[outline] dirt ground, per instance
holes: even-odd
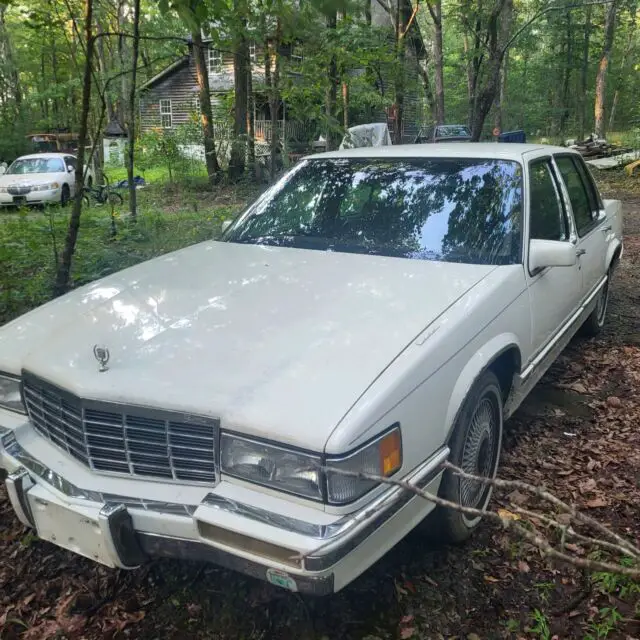
[[[471,541],[459,548],[433,548],[422,530],[417,530],[343,592],[325,599],[307,599],[212,566],[160,560],[134,572],[111,571],[38,540],[13,517],[3,488],[0,492],[0,638],[46,639],[53,638],[245,639],[374,640],[418,638],[479,640],[504,638],[581,639],[610,638],[632,640],[640,638],[640,585],[608,574],[586,575],[574,568],[548,562],[539,552],[492,525],[484,523]],[[573,502],[637,543],[640,537],[640,386],[640,290],[640,196],[620,190],[620,184],[604,184],[605,193],[625,200],[625,255],[614,282],[607,329],[598,340],[576,339],[507,425],[500,476],[545,485],[563,499]],[[496,495],[496,507],[511,501],[526,505],[526,496]],[[586,550],[575,546],[574,553],[585,556]]]

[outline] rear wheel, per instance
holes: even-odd
[[[596,305],[592,312],[581,327],[580,331],[583,335],[593,337],[599,334],[603,328],[605,323],[608,306],[610,286],[610,282],[612,274],[612,269],[610,268],[607,274],[607,279],[602,288],[598,296],[598,300]]]
[[[492,371],[486,371],[476,382],[466,398],[456,423],[450,443],[450,462],[469,474],[482,477],[494,478],[498,467],[501,445],[503,421],[502,392],[498,379]],[[449,470],[445,470],[439,492],[440,497],[453,503],[483,511],[490,501],[492,490],[490,485],[459,477]],[[433,520],[434,533],[445,541],[457,543],[466,540],[481,521],[481,516],[462,513],[449,508],[438,507]]]
[[[111,192],[108,192],[107,199],[108,203],[115,206],[124,204],[123,203],[123,197],[118,193],[113,191],[109,191]]]

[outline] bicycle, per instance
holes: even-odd
[[[85,206],[89,206],[92,200],[98,204],[110,204],[113,206],[121,205],[124,201],[122,195],[110,187],[107,180],[105,184],[94,186],[92,185],[83,187],[83,195],[82,199]]]

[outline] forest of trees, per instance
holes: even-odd
[[[273,131],[277,131],[279,109],[285,101],[291,117],[310,122],[314,139],[321,134],[332,149],[349,125],[367,122],[371,113],[393,113],[391,128],[395,143],[402,139],[402,125],[409,92],[418,99],[422,123],[468,123],[475,141],[490,136],[493,130],[524,129],[529,138],[582,138],[594,131],[601,137],[610,132],[631,134],[639,124],[640,84],[640,44],[636,0],[13,0],[0,2],[0,160],[10,160],[25,150],[27,133],[64,128],[80,134],[77,181],[82,181],[81,165],[98,146],[106,124],[117,119],[128,133],[127,165],[130,214],[136,218],[136,193],[133,181],[139,126],[140,85],[191,50],[199,88],[199,111],[192,124],[205,151],[207,175],[214,186],[224,171],[234,180],[254,168],[253,104],[257,90],[266,95]],[[205,45],[207,39],[234,59],[234,88],[223,108],[212,109]],[[79,226],[81,202],[77,196],[58,275],[58,291],[67,287],[71,260]],[[250,48],[257,45],[263,67],[264,86],[254,86],[250,65]],[[222,123],[230,133],[230,152],[224,159],[218,156],[215,132]],[[270,139],[270,178],[276,176],[277,133]],[[384,12],[386,27],[371,20],[374,9]],[[304,55],[290,55],[297,46]]]
[[[313,118],[330,142],[340,139],[343,129],[373,106],[387,109],[396,104],[397,120],[401,122],[403,97],[408,79],[405,37],[414,21],[424,44],[424,56],[416,62],[425,122],[467,122],[478,139],[497,126],[503,130],[521,128],[530,136],[581,138],[595,129],[602,136],[608,131],[628,130],[636,124],[640,94],[639,42],[635,0],[381,0],[23,0],[0,3],[0,155],[9,157],[21,150],[27,132],[57,128],[80,130],[86,58],[91,55],[88,130],[94,140],[114,116],[136,136],[137,87],[184,53],[192,40],[204,98],[208,91],[201,48],[202,33],[211,35],[219,48],[233,52],[236,59],[236,97],[227,112],[215,116],[227,118],[237,136],[249,137],[247,115],[252,97],[247,63],[250,42],[264,46],[266,90],[274,111],[283,95],[300,117]],[[298,65],[295,83],[287,72],[289,57],[280,54],[294,43],[303,43],[304,61]],[[371,24],[372,1],[388,14],[390,29],[383,30]],[[382,64],[394,79],[393,86],[382,90],[376,80]],[[203,99],[204,139],[214,117]],[[215,153],[208,153],[211,173],[219,170]]]

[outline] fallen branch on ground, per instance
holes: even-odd
[[[569,522],[564,524],[556,519],[557,514],[550,515],[525,509],[516,505],[512,506],[513,511],[503,510],[493,511],[464,506],[440,497],[405,481],[361,472],[353,472],[326,466],[325,470],[341,475],[369,480],[401,488],[435,504],[473,517],[481,517],[499,524],[506,530],[513,532],[540,550],[545,557],[565,562],[582,569],[615,573],[640,580],[640,549],[595,519],[582,513],[572,506],[564,502],[542,487],[538,487],[522,481],[480,477],[469,474],[448,462],[441,466],[462,478],[501,488],[515,488],[528,492],[553,505],[569,516]],[[583,558],[567,553],[566,542],[568,536],[586,545],[617,553],[634,561],[634,566],[626,566],[589,558]],[[560,532],[561,536],[560,548],[556,548],[536,527],[537,522]],[[572,522],[580,524],[603,535],[604,539],[595,538],[578,532],[571,526]],[[324,547],[320,547],[313,552],[315,556]]]

